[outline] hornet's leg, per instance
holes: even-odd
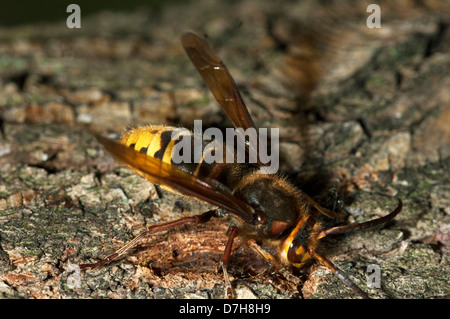
[[[237,234],[237,227],[233,226],[230,228],[230,232],[229,237],[227,243],[225,247],[224,253],[221,259],[220,263],[224,276],[226,292],[226,297],[231,300],[234,296],[233,295],[233,291],[226,267],[228,263],[231,254],[233,242]]]
[[[118,257],[122,255],[142,240],[145,236],[171,228],[177,226],[189,223],[204,223],[210,220],[215,214],[215,210],[211,210],[202,214],[183,218],[173,221],[157,225],[150,226],[133,239],[120,248],[114,253],[107,257],[95,263],[91,264],[81,264],[79,269],[83,270],[88,268],[93,269],[100,267],[111,262]]]
[[[325,266],[329,269],[340,279],[350,288],[364,299],[369,299],[369,296],[357,285],[350,279],[350,277],[338,268],[330,261],[324,257],[315,252],[313,249],[308,249],[308,251],[309,255]]]
[[[361,223],[342,226],[333,227],[322,231],[311,241],[311,244],[328,235],[342,234],[358,230],[365,229],[377,226],[387,222],[391,220],[401,211],[402,207],[402,203],[401,199],[398,199],[398,205],[392,212],[385,216],[376,219]],[[324,257],[320,255],[312,248],[308,246],[308,254],[315,259],[328,268],[338,277],[349,287],[356,293],[363,298],[369,298],[367,294],[351,280],[349,276],[339,269],[330,261]],[[313,244],[312,247],[316,246]]]

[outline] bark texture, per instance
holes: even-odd
[[[381,29],[371,29],[366,26],[367,4],[362,2],[324,6],[313,1],[261,1],[247,0],[228,3],[203,1],[124,13],[102,12],[82,19],[82,29],[67,29],[64,16],[60,22],[0,29],[0,298],[223,298],[224,291],[223,274],[216,269],[227,239],[227,224],[219,219],[200,225],[185,226],[152,236],[117,262],[92,272],[79,274],[76,265],[104,258],[147,226],[203,212],[211,207],[165,192],[115,163],[90,134],[90,130],[116,136],[129,126],[150,123],[192,127],[194,119],[203,119],[203,126],[226,127],[230,125],[187,58],[178,39],[187,29],[206,36],[235,78],[258,127],[279,127],[281,166],[286,175],[325,206],[347,211],[349,223],[365,221],[395,209],[397,196],[403,199],[404,209],[392,223],[375,229],[324,239],[320,250],[374,298],[450,298],[449,276],[450,214],[450,27],[450,11],[445,1],[381,2]],[[354,294],[324,266],[313,264],[299,282],[281,274],[251,274],[250,269],[261,267],[258,257],[237,240],[229,267],[238,298],[355,298]],[[369,264],[380,268],[380,288],[367,288]]]

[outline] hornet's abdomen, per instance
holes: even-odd
[[[166,126],[147,126],[139,128],[133,129],[129,131],[122,136],[121,143],[151,157],[157,158],[171,165],[171,156],[173,147],[176,140],[172,138],[172,134],[175,128]]]
[[[194,157],[195,148],[201,147],[202,151],[210,141],[202,141],[199,145],[194,143],[194,134],[197,134],[187,130],[183,130],[168,126],[155,126],[151,125],[133,129],[124,134],[121,139],[121,143],[139,152],[158,159],[168,164],[176,166],[178,168],[199,178],[206,177],[217,180],[228,186],[229,180],[229,165],[221,163],[206,163],[201,155],[198,161]],[[191,155],[189,156],[190,160],[181,162],[177,162],[173,160],[175,146],[185,137],[190,138],[191,148],[190,146]],[[197,135],[195,138],[202,138]]]

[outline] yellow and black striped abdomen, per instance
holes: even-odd
[[[199,146],[194,143],[193,132],[186,130],[181,130],[174,127],[166,126],[147,126],[133,129],[129,131],[122,136],[121,143],[134,149],[139,152],[158,159],[164,162],[174,166],[199,178],[208,177],[220,181],[226,185],[228,179],[226,175],[228,170],[224,169],[230,165],[214,163],[206,163],[201,155],[200,160],[196,161],[194,157],[194,148]],[[190,161],[187,162],[175,163],[172,158],[175,145],[186,135],[190,136],[191,149]],[[202,150],[209,143],[202,140],[201,146]]]
[[[136,150],[136,151],[161,160],[167,163],[171,164],[171,158],[172,150],[176,139],[172,139],[172,134],[175,128],[167,126],[146,126],[139,128],[133,129],[129,131],[122,136],[121,143]]]

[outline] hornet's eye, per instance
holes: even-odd
[[[277,220],[272,221],[271,230],[272,235],[276,235],[280,234],[286,230],[290,225],[290,223],[283,221]]]

